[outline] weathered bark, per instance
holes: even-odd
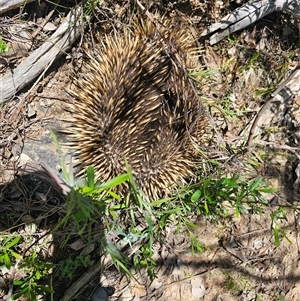
[[[81,8],[76,8],[69,13],[66,20],[48,40],[39,48],[33,52],[33,53],[14,69],[0,79],[0,103],[10,100],[19,91],[32,81],[47,68],[52,64],[55,59],[69,48],[80,35],[82,32],[82,27],[84,20]]]
[[[7,11],[17,8],[28,3],[33,2],[37,0],[1,0],[0,7],[0,15],[6,12]]]
[[[300,0],[252,0],[247,3],[234,11],[230,14],[226,16],[217,23],[214,24],[204,31],[201,36],[205,36],[213,34],[210,38],[210,43],[211,45],[215,44],[220,41],[228,35],[234,32],[244,28],[255,22],[261,18],[275,11],[283,11],[291,14],[296,17],[300,18]]]

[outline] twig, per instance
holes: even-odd
[[[261,140],[255,140],[255,143],[259,145],[268,146],[269,146],[275,149],[286,150],[292,152],[300,161],[300,155],[297,153],[300,152],[300,147],[293,147],[286,145],[281,145],[274,142],[265,141]]]
[[[32,36],[33,38],[37,36],[38,33],[42,30],[49,20],[55,11],[55,9],[51,10],[47,16],[45,18],[42,24],[33,32]]]
[[[251,148],[253,143],[253,137],[254,137],[257,125],[261,117],[262,117],[266,110],[272,102],[276,101],[276,97],[286,86],[291,80],[300,68],[299,64],[295,69],[285,81],[279,85],[277,89],[270,95],[268,99],[265,103],[261,108],[255,118],[250,129],[249,135],[246,144],[246,151],[250,151]],[[289,98],[293,96],[293,94],[289,96]],[[286,102],[289,99],[285,99]]]

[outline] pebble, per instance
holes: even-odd
[[[93,293],[91,297],[91,300],[94,301],[106,301],[108,300],[108,296],[106,292],[102,287],[98,286]]]

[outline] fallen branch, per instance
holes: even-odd
[[[0,104],[11,99],[23,88],[44,71],[47,66],[49,67],[52,62],[60,55],[70,48],[82,32],[82,28],[86,25],[87,22],[83,15],[82,8],[78,7],[70,12],[66,18],[66,20],[47,41],[20,64],[8,74],[7,74],[0,79]]]
[[[29,3],[32,2],[37,1],[35,0],[1,0],[0,7],[0,15],[4,13],[13,9],[15,9],[21,6]]]
[[[210,38],[210,44],[212,45],[217,43],[230,34],[246,27],[267,15],[275,11],[283,11],[291,14],[296,17],[300,18],[300,0],[252,0],[237,9],[223,18],[217,23],[213,24],[200,35],[203,37],[213,34]]]

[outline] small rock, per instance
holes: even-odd
[[[106,301],[108,300],[108,296],[106,292],[102,287],[98,286],[93,293],[91,297],[91,300],[94,301]]]
[[[73,250],[77,251],[84,248],[86,245],[86,243],[81,239],[79,239],[69,245],[69,247]]]
[[[290,27],[286,26],[288,27],[284,27],[282,30],[282,32],[283,36],[287,36],[293,34],[294,34],[294,30]]]
[[[20,167],[24,167],[31,161],[32,161],[30,157],[26,154],[25,153],[21,153],[19,160],[19,162],[18,166]]]
[[[85,256],[91,253],[95,250],[95,245],[94,243],[90,243],[81,251],[80,255],[83,256]]]
[[[158,279],[154,279],[151,285],[150,284],[150,288],[155,289],[153,290],[157,290],[164,284],[162,282],[158,281]]]
[[[229,49],[228,50],[228,55],[231,57],[235,55],[236,53],[236,47],[234,46]]]
[[[36,112],[30,104],[28,104],[27,107],[27,117],[30,118],[35,116],[36,114]]]
[[[201,277],[195,277],[191,279],[192,291],[192,295],[197,298],[203,298],[206,294],[206,290],[205,286]]]
[[[17,157],[14,159],[18,160],[20,156],[22,149],[22,148],[21,144],[15,144],[12,149],[11,151],[14,157]]]
[[[58,28],[51,22],[48,22],[43,28],[44,31],[54,31]]]

